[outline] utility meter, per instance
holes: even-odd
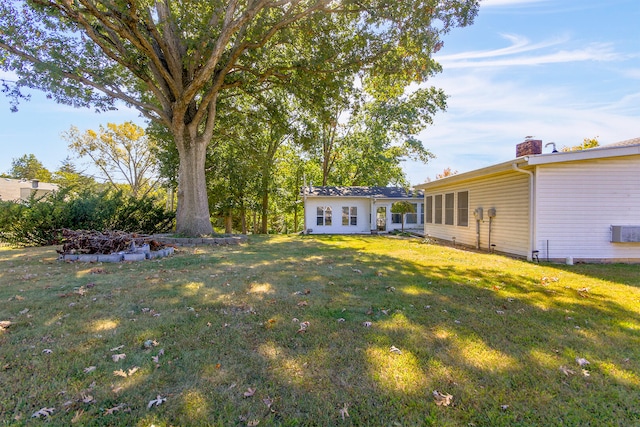
[[[483,220],[483,208],[481,207],[479,207],[474,210],[474,215],[476,220]]]

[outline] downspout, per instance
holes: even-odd
[[[520,169],[516,161],[512,165],[513,169],[517,172],[525,173],[529,175],[529,231],[530,229],[529,238],[529,249],[527,255],[527,260],[530,261],[532,260],[532,254],[535,249],[534,241],[535,231],[535,199],[534,194],[535,176],[533,172],[528,170]],[[528,157],[524,157],[525,161],[528,161]]]
[[[307,203],[307,197],[308,191],[307,193],[306,181],[305,184],[302,190],[303,200],[303,211],[304,225],[303,234],[308,234],[307,219],[306,213]]]

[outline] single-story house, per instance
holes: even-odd
[[[56,184],[41,182],[36,179],[29,180],[25,179],[20,179],[0,178],[0,200],[7,201],[13,201],[15,202],[28,200],[33,193],[37,197],[47,194],[54,191],[58,190],[58,185]]]
[[[567,262],[640,262],[640,137],[610,145],[579,151],[542,153],[542,140],[528,140],[518,146],[515,159],[502,163],[465,173],[458,174],[416,186],[424,191],[425,207],[424,234],[431,237],[483,249],[534,259]]]
[[[417,229],[422,230],[423,210],[423,196],[421,192],[395,187],[365,187],[305,186],[302,190],[302,196],[304,204],[304,229],[306,234],[369,234],[373,232],[386,232],[402,229],[404,220],[404,230]],[[404,215],[391,213],[392,204],[400,201],[408,201],[414,204],[415,213],[409,213]]]

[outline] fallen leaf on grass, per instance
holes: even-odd
[[[297,333],[304,333],[306,332],[308,327],[310,326],[310,322],[306,321],[300,323],[300,327]]]
[[[120,354],[116,354],[112,355],[112,358],[114,362],[119,362],[117,361],[122,360],[126,358],[126,354],[122,353]]]
[[[436,390],[432,392],[436,405],[441,406],[448,406],[452,403],[453,397],[452,395],[444,393],[442,393]]]
[[[27,313],[31,310],[28,308],[26,308],[22,310],[18,313],[22,315]]]
[[[298,302],[297,305],[299,307],[305,307],[309,305],[307,301],[305,300]]]
[[[80,422],[81,419],[84,414],[84,410],[80,409],[81,410],[76,411],[74,415],[71,420],[71,423],[74,424]]]
[[[348,411],[348,406],[346,403],[342,406],[344,407],[339,410],[339,412],[342,419],[343,420],[345,420],[346,417],[350,417]]]
[[[0,321],[0,332],[4,331],[9,328],[12,324],[12,322],[10,321]]]
[[[575,374],[575,371],[572,370],[564,366],[560,366],[559,369],[561,372],[567,376]]]
[[[117,351],[125,347],[123,346],[125,345],[121,345],[110,349],[110,351]]]
[[[143,344],[144,348],[148,349],[154,347],[158,346],[160,344],[155,340],[154,340],[148,339],[150,340],[146,340]]]
[[[582,373],[584,377],[590,377],[590,371],[586,370],[587,369],[582,369]]]
[[[84,369],[84,373],[88,373],[92,372],[96,370],[96,366],[90,366]]]
[[[362,274],[362,271],[360,269],[352,268],[352,271],[358,274]]]
[[[114,375],[126,378],[133,375],[135,373],[140,369],[138,366],[135,366],[125,372],[124,370],[119,370],[113,371]]]
[[[251,397],[255,394],[256,390],[256,388],[248,388],[247,391],[244,392],[243,396],[246,398]]]
[[[343,318],[339,318],[338,320],[337,318],[337,322],[341,323],[346,321],[347,320]]]
[[[372,326],[372,322],[368,321],[364,321],[366,322],[363,322],[363,326],[366,327],[370,327]]]
[[[579,366],[583,367],[589,365],[590,363],[587,359],[583,358],[578,358],[578,357],[575,359]]]
[[[126,404],[122,404],[122,403],[116,406],[105,410],[103,415],[111,415],[118,411],[119,411],[125,408],[126,406]]]
[[[247,427],[253,427],[257,426],[260,422],[259,420],[255,419],[247,422]]]
[[[157,398],[150,401],[148,404],[147,408],[149,409],[153,406],[158,406],[165,402],[166,400],[167,399],[160,396],[162,395],[157,395]]]
[[[80,401],[86,404],[94,403],[95,401],[94,397],[91,395],[82,393],[80,397]]]
[[[270,409],[273,404],[274,400],[268,397],[263,399],[262,398],[263,403]]]
[[[48,417],[52,415],[55,410],[55,408],[48,408],[44,407],[32,414],[32,418]]]
[[[42,353],[47,354],[52,354],[53,352],[53,350],[51,349],[44,349],[42,352]]]
[[[391,346],[390,348],[390,352],[397,354],[402,354],[402,351],[396,347],[395,346]]]

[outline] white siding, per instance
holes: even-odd
[[[542,260],[547,257],[547,242],[549,249],[548,258],[557,260],[572,257],[576,260],[617,260],[622,261],[640,258],[640,243],[611,243],[610,225],[640,225],[640,156],[630,156],[623,158],[616,158],[544,165],[537,166],[537,242]]]
[[[529,205],[529,175],[515,171],[445,186],[435,189],[425,189],[425,196],[464,191],[469,191],[469,225],[465,227],[440,224],[425,224],[425,234],[440,239],[451,241],[454,236],[457,243],[476,247],[477,239],[476,231],[477,223],[473,213],[476,208],[481,207],[484,213],[483,220],[479,222],[480,232],[480,249],[489,250],[489,218],[487,212],[489,208],[496,208],[496,215],[491,224],[491,244],[495,244],[495,251],[526,257],[530,256]],[[454,224],[457,224],[457,195]]]
[[[307,197],[305,204],[305,212],[306,226],[307,230],[312,230],[310,234],[358,234],[371,232],[370,211],[371,207],[369,198],[338,197]],[[318,226],[316,221],[317,217],[317,207],[326,207],[329,206],[332,208],[332,226]],[[342,207],[357,207],[357,225],[342,225]]]

